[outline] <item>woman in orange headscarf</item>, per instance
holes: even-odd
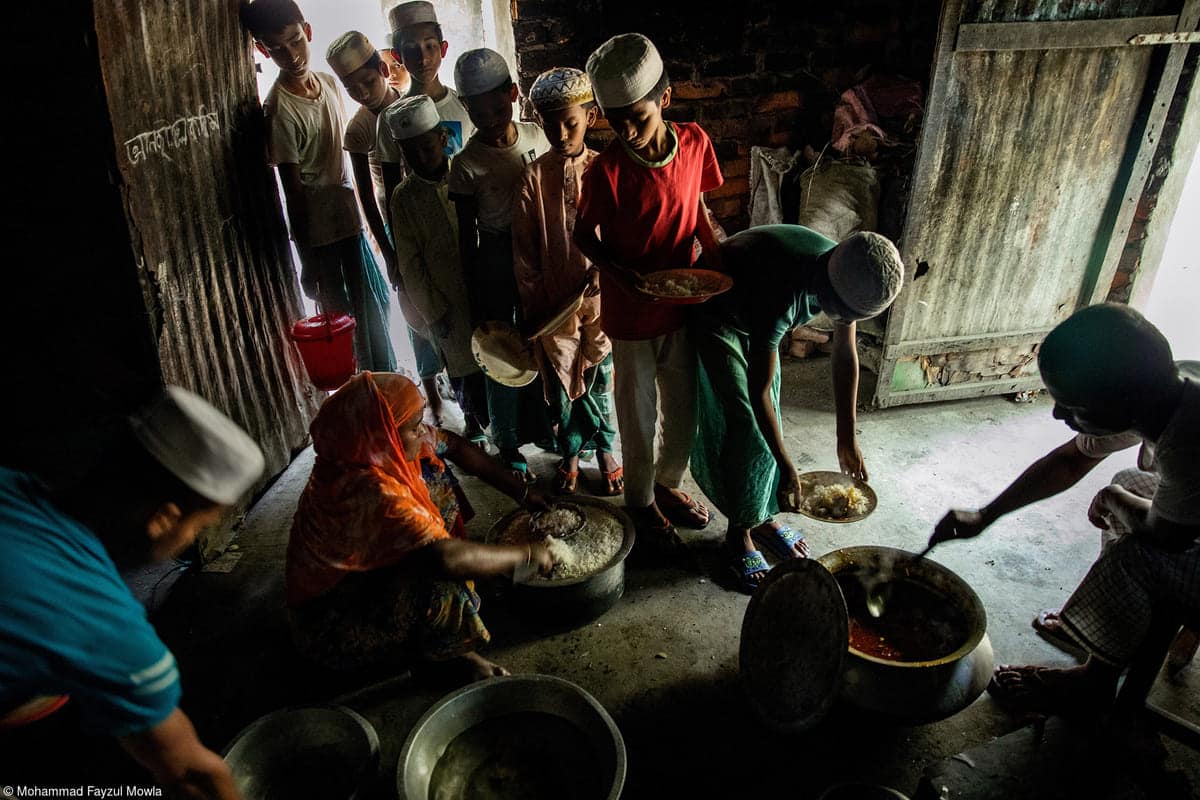
[[[310,428],[317,458],[296,513],[287,550],[286,585],[293,634],[301,650],[318,662],[337,669],[376,663],[405,664],[419,658],[432,662],[460,658],[477,678],[506,672],[473,651],[491,638],[478,614],[479,601],[470,578],[509,574],[519,565],[534,564],[545,574],[554,562],[544,545],[490,545],[466,541],[464,512],[471,513],[444,457],[530,507],[546,507],[543,497],[456,434],[422,425],[424,401],[414,382],[397,374],[363,372],[350,380],[324,403]]]

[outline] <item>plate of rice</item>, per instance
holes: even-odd
[[[718,271],[702,269],[675,269],[654,272],[644,275],[640,291],[653,297],[658,301],[670,304],[694,304],[703,302],[732,288],[734,280],[728,275]]]
[[[804,490],[800,503],[800,513],[821,522],[846,523],[859,521],[873,512],[877,505],[877,497],[873,489],[864,481],[839,472],[829,471],[813,471],[800,474],[799,479]]]

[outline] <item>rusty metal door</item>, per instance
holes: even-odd
[[[249,39],[238,20],[237,1],[189,0],[167,3],[144,0],[99,0],[94,5],[94,19],[120,174],[115,177],[124,199],[128,227],[165,381],[193,389],[229,414],[260,443],[268,461],[264,482],[286,468],[293,452],[307,440],[307,426],[319,400],[289,339],[290,322],[303,315],[273,175],[266,162],[263,116],[256,89]]]
[[[1106,297],[1189,45],[1200,16],[1200,0],[1108,0],[1074,3],[1038,0],[949,0],[944,4],[935,63],[901,248],[908,268],[907,285],[889,317],[875,402],[882,406],[1012,392],[1039,387],[1035,351],[1044,334],[1078,308]],[[1170,44],[1168,56],[1155,59],[1155,44]]]

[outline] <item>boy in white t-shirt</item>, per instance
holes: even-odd
[[[281,70],[264,103],[271,163],[277,167],[284,190],[291,231],[301,262],[300,284],[308,296],[318,300],[324,311],[350,313],[356,318],[355,349],[359,369],[390,372],[396,368],[387,325],[387,291],[362,230],[357,201],[342,147],[346,116],[334,77],[309,70],[309,44],[313,32],[293,0],[256,0],[241,7],[241,19],[254,38],[256,48]]]
[[[385,191],[377,144],[379,112],[398,101],[401,95],[389,84],[390,68],[363,33],[352,31],[341,36],[330,45],[325,57],[352,98],[362,105],[346,127],[344,146],[350,157],[364,218],[386,262],[388,278],[397,292],[401,310],[407,324],[419,374],[434,423],[440,426],[442,421],[442,401],[436,380],[444,365],[441,355],[428,336],[429,320],[423,319],[405,289],[387,224],[389,201]],[[393,137],[385,133],[385,138],[391,141]]]
[[[339,37],[327,49],[326,60],[352,99],[361,104],[345,128],[343,147],[349,154],[364,219],[385,260],[389,277],[395,272],[395,255],[386,230],[386,212],[388,204],[376,145],[378,113],[401,98],[400,93],[389,84],[390,68],[364,34],[351,30]]]
[[[512,253],[513,202],[524,168],[550,149],[540,125],[513,121],[513,104],[517,98],[517,89],[502,55],[484,47],[463,54],[455,64],[455,83],[477,130],[452,162],[448,183],[450,199],[455,202],[462,265],[470,298],[473,324],[489,321],[516,323],[518,305]],[[542,390],[538,382],[519,390],[487,381],[493,443],[499,448],[501,460],[530,480],[535,479],[518,447],[523,443],[544,438],[550,429],[543,407]],[[526,426],[520,426],[522,403],[532,405]]]

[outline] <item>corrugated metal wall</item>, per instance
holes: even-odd
[[[95,24],[132,244],[157,338],[165,381],[190,387],[226,411],[251,432],[264,448],[270,477],[282,470],[305,439],[317,399],[288,336],[290,323],[302,313],[273,174],[266,164],[261,107],[257,97],[249,40],[237,20],[237,0],[188,0],[166,3],[147,0],[99,0],[94,4]]]

